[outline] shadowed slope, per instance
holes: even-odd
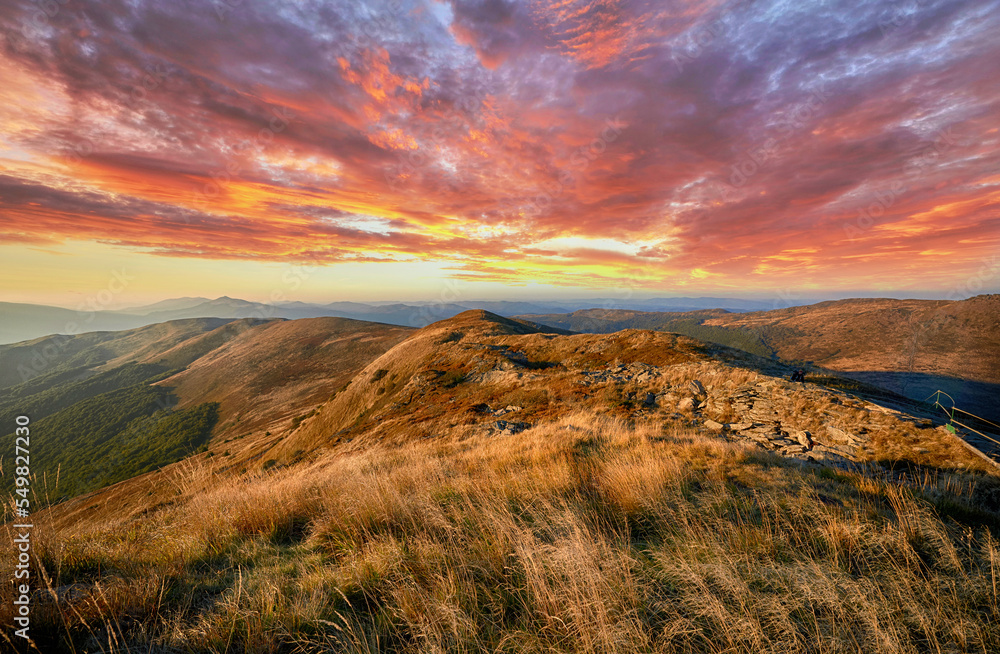
[[[243,434],[274,426],[322,403],[336,390],[349,381],[363,366],[412,333],[410,328],[338,318],[315,318],[290,321],[278,320],[256,325],[241,332],[196,360],[185,370],[159,383],[175,390],[182,407],[206,401],[220,402],[220,428],[216,430],[217,437]]]
[[[227,323],[230,319],[198,318],[157,324],[124,331],[110,332],[90,332],[74,335],[54,335],[14,344],[0,346],[0,388],[6,388],[40,376],[80,368],[112,367],[131,360],[148,360],[190,339],[194,339]]]
[[[736,314],[720,311],[683,313],[650,313],[597,309],[565,314],[522,316],[530,320],[586,332],[611,332],[631,327],[672,331],[743,349],[763,356],[774,355],[786,361],[808,363],[844,373],[857,373],[863,380],[921,400],[930,393],[937,377],[946,390],[957,392],[956,400],[968,410],[1000,418],[995,400],[1000,382],[1000,295],[984,295],[961,301],[851,299],[769,311]],[[976,384],[954,384],[953,380],[967,380]]]

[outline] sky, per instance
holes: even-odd
[[[324,1],[41,0],[3,3],[0,36],[0,299],[70,306],[85,297],[104,297],[108,308],[173,297],[227,295],[262,301],[407,300],[605,296],[847,297],[854,295],[963,298],[1000,287],[1000,3],[923,0],[888,2],[574,0]]]

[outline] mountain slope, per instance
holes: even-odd
[[[987,417],[1000,418],[994,399],[1000,395],[1000,295],[988,295],[955,302],[942,301],[869,299],[844,300],[764,312],[734,313],[716,311],[675,314],[594,310],[565,315],[528,315],[523,318],[575,330],[600,333],[635,327],[679,332],[764,355],[773,355],[790,362],[801,362],[844,373],[914,398],[923,398],[939,388],[953,395],[960,406]]]
[[[197,318],[156,324],[123,331],[91,332],[74,335],[54,335],[14,344],[0,346],[0,388],[6,388],[45,375],[82,367],[91,368],[120,365],[126,360],[147,359],[228,323],[229,319]]]
[[[147,305],[136,306],[123,309],[119,312],[136,315],[145,315],[159,311],[170,310],[181,310],[212,301],[208,298],[202,297],[184,297],[180,298],[174,298]]]
[[[675,334],[631,329],[608,335],[573,334],[477,311],[384,339],[367,366],[359,359],[350,385],[301,421],[270,420],[246,438],[212,440],[204,453],[33,514],[37,563],[51,579],[51,592],[39,593],[31,615],[45,651],[85,651],[97,632],[134,651],[614,651],[799,651],[813,643],[830,654],[868,649],[894,654],[927,650],[933,641],[944,651],[993,651],[1000,646],[1000,611],[993,581],[1000,572],[1000,489],[996,467],[971,453],[918,403],[841,378],[812,376],[806,385],[786,381],[790,368],[779,361]],[[260,323],[194,363],[175,383],[181,394],[228,393],[227,380],[239,389],[227,402],[263,389],[269,414],[285,410],[266,390],[285,387],[278,362],[328,358],[358,348],[376,326],[297,321]],[[12,602],[2,598],[0,620],[9,620]],[[0,560],[0,574],[13,574],[9,557]],[[307,373],[302,388],[320,380]]]
[[[355,439],[400,442],[491,423],[491,413],[483,408],[517,406],[516,421],[534,424],[586,405],[597,394],[601,404],[687,420],[710,420],[742,426],[734,431],[748,438],[762,439],[803,430],[825,431],[825,424],[838,424],[837,429],[857,430],[854,426],[829,417],[842,412],[835,408],[822,415],[832,391],[820,392],[784,381],[791,368],[779,362],[670,333],[629,329],[609,335],[576,334],[504,318],[485,312],[469,312],[425,327],[365,367],[348,386],[274,448],[269,456],[287,460],[295,452],[308,451]],[[767,416],[742,413],[736,407],[755,404],[734,391],[747,375],[777,377],[766,401],[773,408]],[[934,414],[929,406],[913,403],[900,396],[855,384],[852,388],[870,403],[876,400],[918,415],[925,426]],[[959,459],[972,466],[969,456],[953,438],[949,446],[934,445],[935,456],[950,452],[938,464]],[[685,406],[686,385],[697,380],[714,400]],[[854,419],[876,422],[881,418],[866,417],[875,409],[861,403],[862,412]],[[896,438],[905,432],[918,440],[929,438],[897,424]],[[867,454],[853,452],[860,459],[881,456],[877,442]],[[947,442],[950,437],[937,435],[929,440]],[[906,458],[928,461],[911,452]],[[831,381],[837,389],[846,384]]]
[[[136,316],[121,312],[95,311],[85,308],[79,311],[49,306],[20,303],[0,302],[0,343],[12,343],[37,338],[42,335],[53,334],[64,334],[103,330],[114,331],[134,328],[151,322]]]
[[[331,318],[296,321],[200,319],[160,324],[123,332],[57,337],[0,348],[0,356],[12,360],[23,359],[35,348],[59,348],[32,379],[6,388],[0,407],[3,423],[10,430],[16,415],[29,415],[33,433],[42,436],[35,440],[33,473],[50,481],[51,499],[63,498],[125,480],[188,456],[208,441],[252,435],[247,443],[270,436],[267,429],[314,408],[370,361],[410,333],[407,328]],[[1,488],[10,491],[14,476],[6,474]]]
[[[240,435],[273,427],[315,407],[329,398],[333,392],[347,383],[361,368],[412,333],[410,328],[336,318],[314,318],[291,321],[272,321],[257,325],[226,341],[195,361],[185,370],[159,383],[170,388],[180,398],[179,407],[183,408],[207,401],[219,402],[221,423],[217,437]]]

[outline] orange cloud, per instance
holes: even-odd
[[[875,277],[942,286],[948,278],[927,261],[947,258],[953,277],[965,274],[1000,245],[996,182],[1000,159],[1000,94],[990,75],[998,53],[996,17],[972,20],[969,7],[925,7],[928,29],[872,36],[881,8],[872,0],[833,20],[762,3],[716,2],[663,5],[625,0],[570,0],[518,3],[501,0],[452,0],[445,5],[416,2],[377,15],[348,2],[327,11],[304,5],[292,13],[233,11],[225,31],[165,5],[111,1],[106,11],[117,20],[96,24],[84,8],[68,2],[59,12],[65,28],[11,43],[0,57],[0,117],[0,228],[9,243],[41,244],[80,238],[177,258],[350,261],[427,260],[468,279],[592,286],[739,288],[746,283],[861,288]],[[0,21],[15,34],[30,17],[14,7]],[[964,47],[958,48],[946,25],[962,32]]]

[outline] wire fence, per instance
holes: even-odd
[[[933,405],[941,409],[950,421],[944,426],[949,432],[960,438],[956,426],[973,433],[1000,447],[1000,438],[987,434],[982,430],[995,431],[995,434],[1000,435],[1000,425],[982,417],[956,407],[954,398],[943,391],[937,390],[925,399],[925,402],[933,399]],[[995,453],[979,452],[997,465],[996,457],[1000,456],[1000,449]],[[963,421],[956,420],[956,414],[962,414]],[[950,401],[950,406],[941,401],[943,397]],[[968,423],[975,422],[979,428],[973,427]],[[965,444],[972,446],[965,439],[961,439]]]

